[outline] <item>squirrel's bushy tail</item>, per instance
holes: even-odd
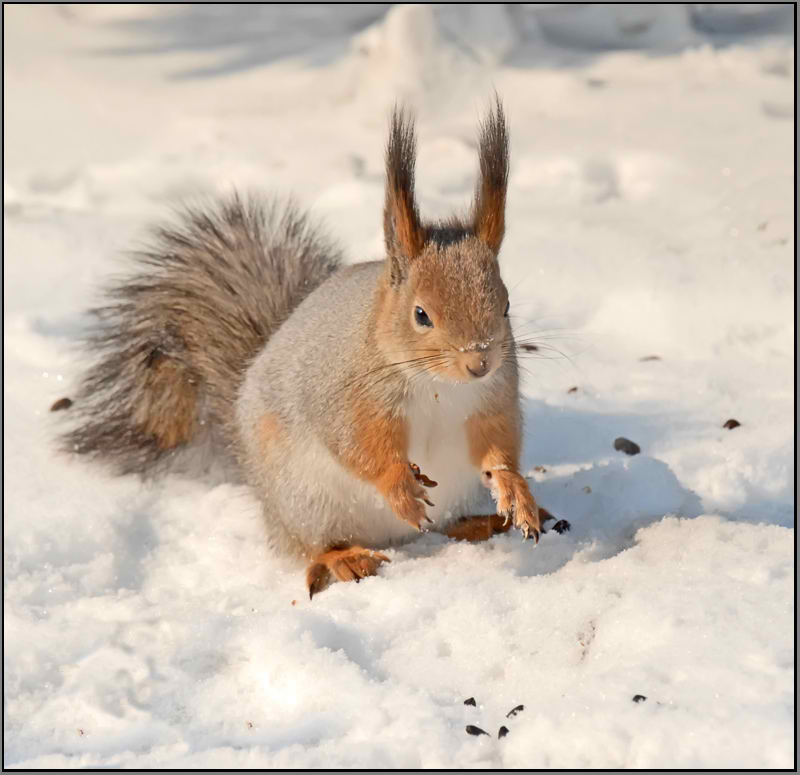
[[[87,339],[88,349],[98,359],[82,379],[73,410],[77,424],[63,436],[65,449],[107,461],[120,473],[147,473],[199,436],[199,425],[222,430],[224,439],[232,441],[232,420],[237,392],[248,364],[296,306],[337,268],[341,254],[293,205],[236,196],[208,205],[183,208],[174,224],[155,228],[150,246],[133,254],[137,272],[106,290],[107,303],[91,311],[98,324]]]

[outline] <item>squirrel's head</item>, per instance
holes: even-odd
[[[408,374],[427,372],[458,383],[485,380],[501,365],[511,338],[508,318],[509,294],[499,274],[498,255],[504,235],[506,194],[508,174],[508,133],[502,106],[498,98],[479,128],[479,179],[469,215],[434,223],[421,221],[414,193],[416,142],[413,122],[402,109],[393,111],[386,153],[387,176],[384,227],[387,254],[385,283],[378,335],[380,345],[392,362],[406,364]]]

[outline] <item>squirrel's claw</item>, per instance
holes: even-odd
[[[535,545],[538,545],[540,535],[540,531],[532,527],[525,523],[522,528],[523,541],[530,539],[533,539]]]
[[[421,522],[420,522],[415,525],[420,533],[427,533],[431,529]],[[422,517],[428,525],[433,525],[434,522],[427,514],[423,513]],[[428,505],[433,505],[432,503]]]
[[[322,563],[315,563],[308,568],[307,573],[307,582],[309,593],[309,599],[312,600],[315,594],[325,589],[331,583],[331,575],[327,566]]]
[[[395,514],[421,532],[426,532],[427,528],[422,523],[433,524],[433,520],[426,513],[425,506],[434,507],[434,503],[429,499],[425,486],[436,486],[436,483],[420,474],[418,466],[408,462],[408,468],[388,493],[387,498],[391,507]],[[423,480],[431,484],[423,486]]]
[[[438,483],[421,473],[419,466],[413,463],[409,462],[409,466],[415,479],[426,487],[437,487]]]
[[[503,526],[505,527],[507,525],[511,522],[515,515],[515,505],[512,503],[507,509],[498,510],[498,515],[504,518]]]
[[[533,539],[537,545],[541,531],[541,514],[524,478],[514,471],[502,468],[483,472],[482,477],[483,484],[490,489],[497,503],[497,515],[504,519],[504,527],[511,521],[516,528],[520,529],[524,540]]]

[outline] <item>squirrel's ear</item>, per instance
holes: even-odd
[[[475,194],[473,208],[473,226],[475,235],[489,247],[495,254],[499,252],[505,232],[505,212],[509,165],[509,144],[507,124],[502,104],[496,94],[494,103],[479,129],[479,179]]]
[[[392,113],[388,142],[386,148],[386,193],[384,215],[384,234],[387,254],[392,266],[392,275],[403,273],[404,265],[418,256],[424,247],[425,231],[421,223],[414,191],[416,148],[416,139],[413,120],[404,109],[395,107]]]

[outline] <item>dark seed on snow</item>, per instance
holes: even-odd
[[[635,455],[641,453],[641,448],[635,443],[630,440],[623,437],[618,437],[614,442],[614,449],[629,455]]]
[[[639,359],[641,361],[639,362],[660,361],[661,357],[657,355],[649,355],[651,356],[646,356]]]
[[[478,727],[471,725],[466,725],[466,732],[471,735],[475,736],[484,735],[489,735],[484,730]]]
[[[578,388],[576,387],[572,387],[566,392],[569,394],[573,394],[578,392]]]
[[[647,698],[646,696],[638,694],[637,694],[633,696],[632,701],[636,703],[639,703],[646,700]]]
[[[520,704],[507,713],[507,718],[513,717],[517,715],[517,713],[523,711],[525,706],[521,704]]]
[[[539,350],[538,346],[529,344],[525,344],[521,345],[523,349],[530,352],[534,352]]]
[[[70,398],[64,397],[54,402],[50,409],[51,413],[52,412],[58,411],[70,408],[74,402]]]
[[[501,726],[498,732],[498,739],[502,739],[504,737],[509,733],[509,729],[505,726]]]
[[[463,704],[468,706],[472,706],[475,707],[476,705],[476,701],[474,697],[469,697],[471,698],[466,699]]]
[[[732,418],[724,423],[723,427],[727,429],[733,429],[738,427],[742,424],[736,420]]]

